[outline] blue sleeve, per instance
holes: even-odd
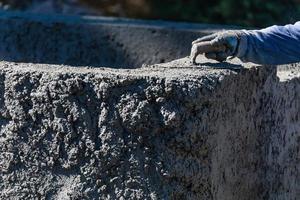
[[[300,22],[293,25],[279,26],[272,26],[265,29],[260,30],[244,31],[240,39],[240,43],[237,54],[236,56],[245,62],[251,62],[259,64],[273,65],[293,63],[296,62],[300,62]]]

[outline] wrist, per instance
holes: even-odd
[[[236,36],[237,34],[237,40],[238,42],[236,50],[234,53],[233,57],[243,58],[246,53],[248,44],[248,40],[247,31],[245,30],[240,30],[242,31],[237,31]]]

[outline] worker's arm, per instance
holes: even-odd
[[[204,53],[206,57],[221,61],[226,60],[226,58],[231,56],[240,58],[243,62],[251,62],[259,64],[285,64],[289,63],[300,62],[300,22],[293,25],[279,26],[272,26],[268,28],[260,30],[254,30],[250,31],[246,30],[238,31],[226,31],[221,33],[217,33],[194,41],[191,53],[191,58],[194,63],[195,57],[199,54]],[[208,49],[203,47],[211,45]]]

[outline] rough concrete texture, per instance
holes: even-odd
[[[239,63],[215,64],[200,57],[200,65],[193,67],[186,58],[165,64],[153,65],[131,70],[119,69],[76,67],[0,62],[0,120],[1,124],[0,147],[0,199],[215,199],[219,200],[288,199],[297,199],[300,194],[300,170],[299,165],[300,147],[300,98],[299,65],[278,68],[246,65],[242,69]]]
[[[143,63],[150,64],[161,63],[183,57],[189,54],[191,43],[194,39],[212,32],[230,27],[219,26],[164,22],[162,21],[152,21],[132,20],[115,18],[76,16],[44,15],[34,15],[31,13],[0,12],[0,59],[8,61],[40,63],[65,64],[75,66],[87,65],[86,66],[125,68],[136,68],[142,66]]]

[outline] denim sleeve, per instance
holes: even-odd
[[[241,34],[240,43],[236,56],[245,62],[251,62],[259,64],[273,65],[293,63],[296,62],[300,62],[300,22],[298,22],[293,25],[279,26],[273,26],[260,30],[250,30],[252,31],[244,30],[243,33],[245,34]]]

